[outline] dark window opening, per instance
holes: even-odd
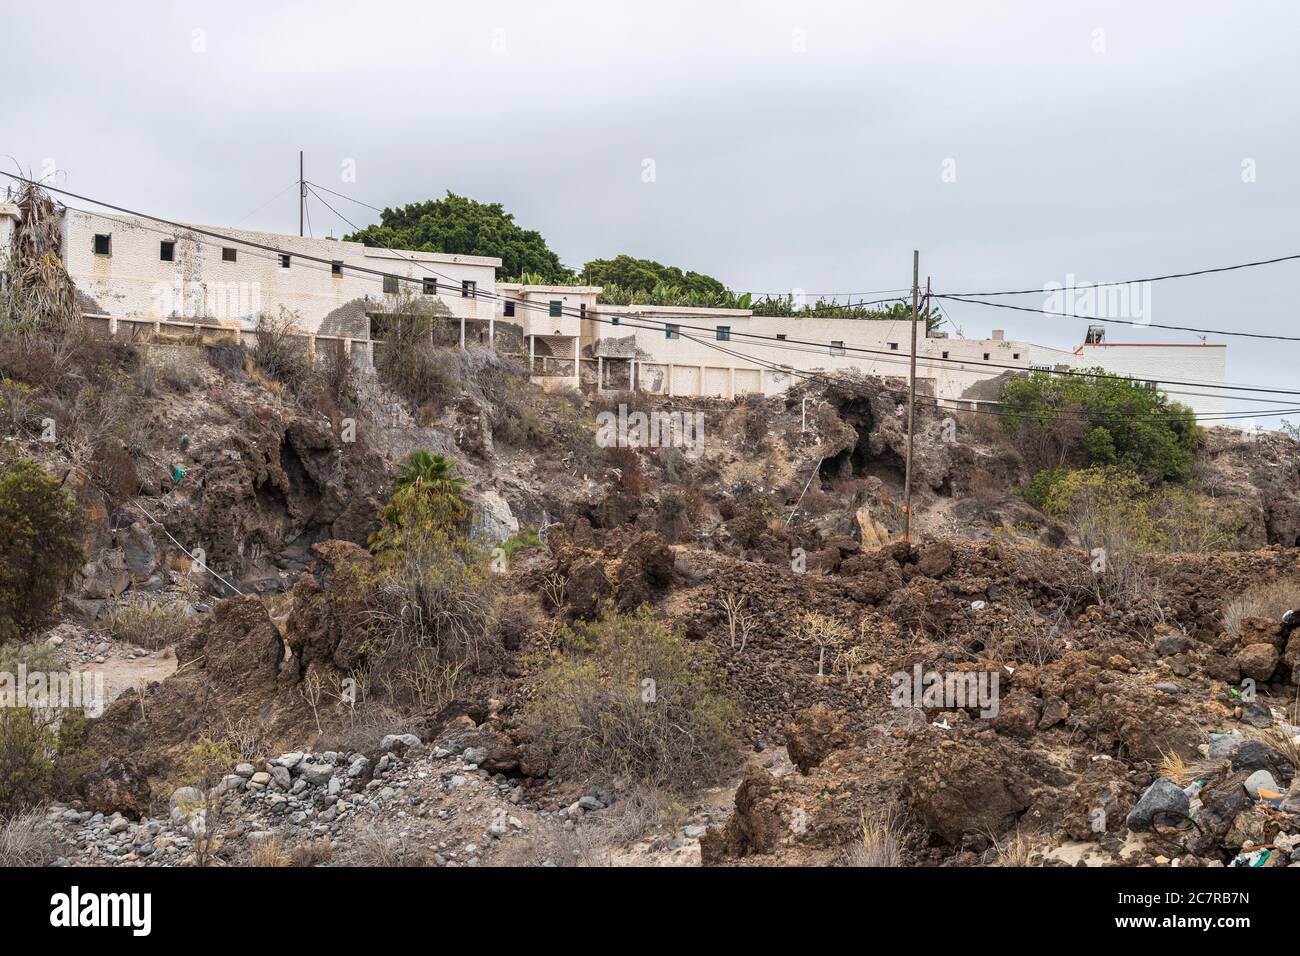
[[[281,254],[280,257],[280,266],[283,268],[290,268],[291,256],[288,254]]]
[[[226,262],[237,262],[237,249],[230,247],[222,247],[222,260]]]
[[[437,295],[437,278],[424,278],[422,281],[422,293],[425,295]]]
[[[471,280],[462,280],[462,297],[468,298],[472,298],[476,297],[476,282]]]
[[[581,303],[579,307],[580,316],[581,320],[586,318],[587,307],[585,303]]]
[[[563,305],[562,300],[549,300],[549,317],[558,317],[562,316],[562,309]]]
[[[830,354],[841,356],[845,354],[845,349],[843,341],[839,341],[833,340],[830,345]]]
[[[1020,358],[1020,353],[1013,353],[1013,360],[1019,360]]]
[[[716,341],[730,341],[731,337],[731,326],[716,326]]]
[[[515,317],[515,303],[512,301],[508,301],[504,303],[504,316],[509,317]]]
[[[94,237],[94,242],[93,246],[95,255],[111,256],[111,234],[96,234]]]
[[[383,292],[386,294],[398,294],[398,277],[385,275],[383,278]]]
[[[668,339],[676,339],[680,338],[680,333],[679,326],[675,324],[666,324],[665,329],[665,337]]]
[[[990,358],[990,353],[983,353],[983,360],[988,361]]]
[[[775,336],[777,340],[784,341],[787,339],[787,334],[783,333],[779,333]]]
[[[943,351],[942,354],[942,358],[944,359],[948,359],[949,357],[949,352],[947,351]]]
[[[335,260],[331,262],[331,276],[338,278],[343,276],[343,262]]]
[[[890,350],[898,351],[898,343],[894,342],[890,342],[889,345]]]
[[[174,262],[175,242],[164,240],[160,242],[160,261],[169,262]]]

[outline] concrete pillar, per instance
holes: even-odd
[[[367,347],[367,369],[374,370],[374,341],[372,339],[366,343]]]
[[[460,350],[464,351],[465,347],[466,320],[463,314],[460,318],[459,343]]]
[[[596,385],[598,394],[603,388],[603,356],[597,356],[597,383]]]
[[[635,359],[630,360],[629,383],[629,390],[633,392],[637,391],[638,382],[637,377],[637,363]]]
[[[735,385],[735,367],[732,365],[729,369],[729,398],[734,401],[736,396]]]
[[[674,364],[670,362],[667,366],[667,370],[666,393],[668,397],[673,397],[674,368]]]
[[[535,357],[535,336],[529,335],[529,374],[531,377],[534,373]]]
[[[489,343],[490,347],[494,348],[494,337],[495,315],[494,310],[489,317]]]
[[[573,340],[573,350],[574,372],[575,388],[580,387],[581,378],[580,375],[580,338],[576,335]]]

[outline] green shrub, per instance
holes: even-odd
[[[1109,377],[1099,368],[1086,373],[1059,377],[1041,371],[1007,381],[1001,389],[1001,427],[1035,471],[1072,467],[1111,466],[1135,473],[1149,484],[1188,479],[1199,435],[1193,412],[1186,406],[1170,402],[1163,394],[1139,381]]]
[[[55,742],[49,723],[42,715],[26,707],[0,706],[0,818],[9,816],[41,803],[48,798],[54,777],[54,763],[52,758]]]
[[[381,526],[370,538],[371,550],[378,554],[407,549],[411,542],[432,533],[460,525],[469,514],[464,498],[465,480],[455,474],[455,461],[422,449],[409,454],[399,465],[394,491],[380,512]]]
[[[44,622],[84,560],[76,529],[74,503],[57,481],[48,475],[32,459],[22,458],[4,466],[0,478],[0,643],[19,637]]]
[[[536,695],[526,705],[524,719],[532,740],[551,743],[557,765],[568,771],[608,781],[618,777],[683,793],[718,781],[737,750],[733,730],[739,711],[723,693],[720,671],[694,655],[682,632],[661,624],[646,607],[627,615],[607,605],[597,621],[566,626],[559,634],[559,654],[543,672]]]

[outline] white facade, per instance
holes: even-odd
[[[855,370],[875,376],[906,380],[910,371],[911,321],[769,317],[742,310],[597,305],[583,333],[598,363],[601,384],[608,382],[606,371],[619,362],[628,364],[637,388],[658,394],[736,397],[749,393],[776,394],[804,377],[797,373]],[[917,322],[917,377],[920,390],[955,408],[996,400],[995,390],[979,385],[1015,371],[1097,368],[1143,380],[1171,379],[1222,384],[1227,370],[1225,345],[1118,343],[1084,344],[1071,351],[1008,340],[998,331],[986,339],[951,338],[928,334],[923,322]],[[1222,414],[1223,396],[1212,388],[1168,386],[1169,398],[1190,406],[1197,414]]]
[[[907,381],[912,331],[911,321],[759,316],[747,310],[597,304],[600,287],[496,284],[499,258],[385,250],[350,242],[223,229],[215,236],[144,220],[69,209],[64,220],[64,256],[87,316],[118,323],[189,323],[250,331],[261,314],[292,313],[303,333],[368,343],[372,336],[368,311],[382,311],[384,295],[404,285],[414,294],[437,299],[460,326],[459,342],[466,345],[465,324],[480,323],[476,341],[496,345],[496,323],[505,322],[518,328],[534,381],[542,385],[578,387],[593,365],[598,388],[633,388],[663,395],[734,397],[781,392],[810,373],[849,370]],[[1226,371],[1225,345],[1104,342],[1103,329],[1072,351],[1007,340],[997,331],[984,340],[931,335],[917,322],[917,387],[947,405],[972,406],[997,399],[994,379],[1017,370],[1099,368],[1140,380],[1180,380],[1222,385]],[[1168,385],[1164,391],[1202,416],[1223,413],[1223,396],[1212,387]],[[0,203],[0,251],[6,248],[19,209]]]
[[[231,229],[211,229],[227,239],[160,225],[152,221],[67,210],[64,224],[64,255],[69,273],[83,296],[83,309],[90,315],[134,322],[181,321],[251,329],[261,314],[277,316],[282,308],[297,315],[297,325],[307,334],[369,340],[368,303],[378,305],[386,294],[404,285],[415,294],[436,295],[455,317],[488,322],[494,314],[494,301],[477,293],[493,293],[499,258],[389,251],[340,240],[286,236]],[[284,249],[288,256],[256,246]],[[386,280],[375,272],[402,278]]]

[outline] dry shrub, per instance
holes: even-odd
[[[298,314],[281,306],[278,316],[260,315],[255,333],[256,343],[251,355],[258,368],[271,379],[284,385],[294,397],[301,400],[309,397],[315,387],[316,369],[309,342],[301,328]]]
[[[181,602],[168,603],[151,599],[139,600],[120,600],[108,607],[100,626],[106,635],[114,640],[140,647],[155,649],[177,644],[186,634],[191,626],[188,608]]]
[[[995,607],[1002,616],[983,636],[982,654],[997,663],[1014,664],[1026,663],[1042,666],[1057,659],[1061,652],[1061,630],[1065,625],[1069,603],[1061,600],[1048,620],[1025,597],[1012,595],[1000,600]]]
[[[495,604],[497,582],[485,558],[464,540],[436,530],[409,541],[405,550],[394,553],[392,568],[375,583],[370,614],[376,632],[384,643],[383,653],[408,654],[412,648],[433,649],[440,660],[455,661],[473,660],[476,664],[491,650],[496,633]]]
[[[612,806],[598,814],[586,814],[567,830],[557,818],[540,816],[527,831],[510,838],[491,861],[494,866],[533,866],[604,867],[616,864],[615,854],[657,831],[675,832],[685,817],[685,810],[671,793],[649,788],[636,788],[620,796]]]
[[[610,781],[619,777],[654,788],[683,792],[718,781],[737,750],[733,730],[739,711],[722,693],[721,672],[706,659],[698,658],[680,630],[667,628],[646,607],[627,615],[606,604],[598,620],[561,627],[558,653],[542,674],[536,694],[526,705],[524,720],[532,740],[551,743],[557,766],[575,775]]]
[[[28,810],[0,820],[0,868],[49,866],[60,855],[61,843],[56,833],[44,824],[43,814],[37,810]]]
[[[1281,578],[1264,582],[1251,588],[1225,605],[1223,612],[1223,623],[1226,631],[1232,634],[1239,633],[1241,622],[1248,617],[1259,617],[1279,621],[1286,611],[1300,608],[1300,579]]]
[[[350,865],[368,867],[424,867],[433,865],[432,855],[426,848],[409,844],[397,837],[385,834],[373,823],[358,830],[352,843],[353,853]]]

